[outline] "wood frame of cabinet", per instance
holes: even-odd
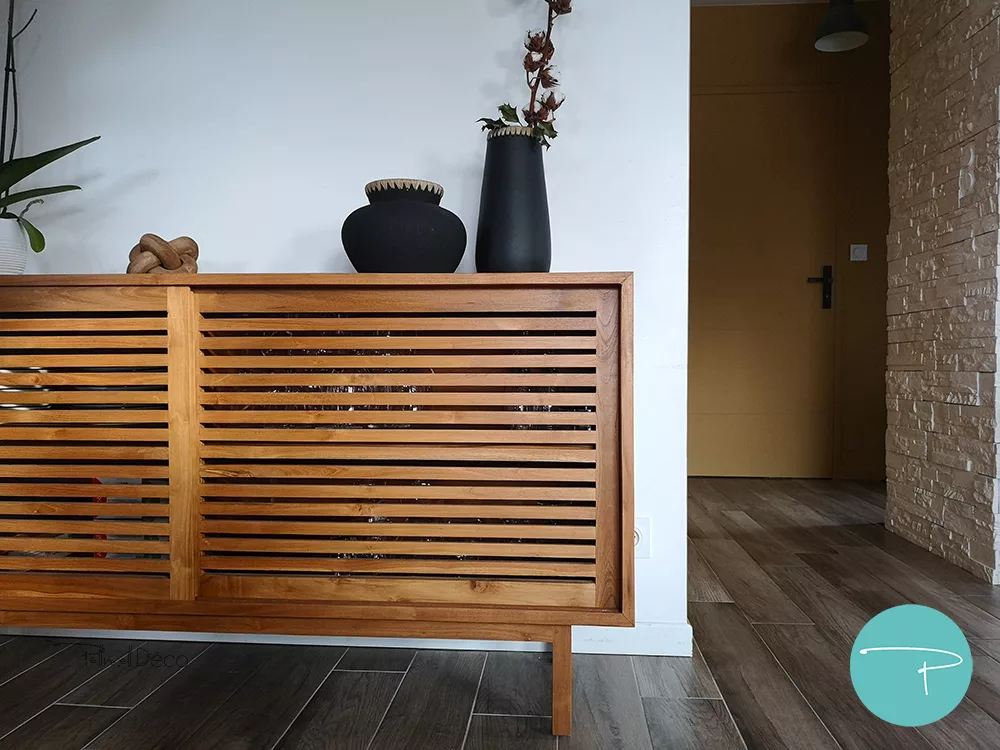
[[[54,276],[0,278],[0,626],[532,641],[553,643],[553,732],[569,733],[572,701],[571,625],[634,625],[632,430],[632,275],[605,274]]]

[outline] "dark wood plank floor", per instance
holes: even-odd
[[[887,532],[884,527],[884,489],[883,485],[810,481],[692,479],[689,483],[689,542],[704,564],[691,567],[689,616],[710,676],[714,678],[727,711],[678,711],[671,724],[646,714],[654,738],[665,736],[663,747],[688,747],[668,732],[688,723],[703,725],[716,744],[699,746],[741,747],[731,739],[737,734],[747,747],[780,750],[812,748],[938,750],[957,748],[1000,748],[1000,597],[992,586]],[[857,699],[850,682],[849,661],[853,641],[867,621],[884,609],[911,602],[937,608],[952,617],[974,644],[974,679],[966,699],[954,713],[936,724],[917,729],[894,727],[872,716]]]
[[[550,735],[551,660],[548,654],[327,647],[83,640],[0,636],[0,750],[144,750],[158,748],[298,750],[664,750],[935,749],[1000,747],[1000,591],[884,531],[884,488],[874,484],[756,480],[694,480],[689,489],[689,611],[696,638],[694,659],[575,655],[574,736],[558,740]],[[848,665],[851,643],[868,619],[886,608],[911,601],[935,607],[951,615],[971,638],[975,675],[967,699],[953,715],[930,727],[904,730],[877,720],[862,707],[851,688]]]

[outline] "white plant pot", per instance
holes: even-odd
[[[14,219],[0,219],[0,275],[19,275],[24,273],[30,248],[29,240],[27,234],[21,225]]]

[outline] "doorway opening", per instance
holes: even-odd
[[[689,411],[689,474],[696,476],[879,479],[885,478],[886,238],[888,229],[889,3],[879,0],[863,5],[871,40],[862,48],[840,54],[817,53],[812,44],[826,7],[818,4],[709,6],[692,8],[692,74]]]

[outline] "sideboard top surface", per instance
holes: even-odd
[[[614,286],[626,283],[632,279],[632,272],[597,272],[593,273],[453,274],[134,274],[96,275],[92,274],[0,276],[0,287],[105,286],[165,286],[198,287],[252,286],[330,287],[401,286],[458,287],[467,286]]]

